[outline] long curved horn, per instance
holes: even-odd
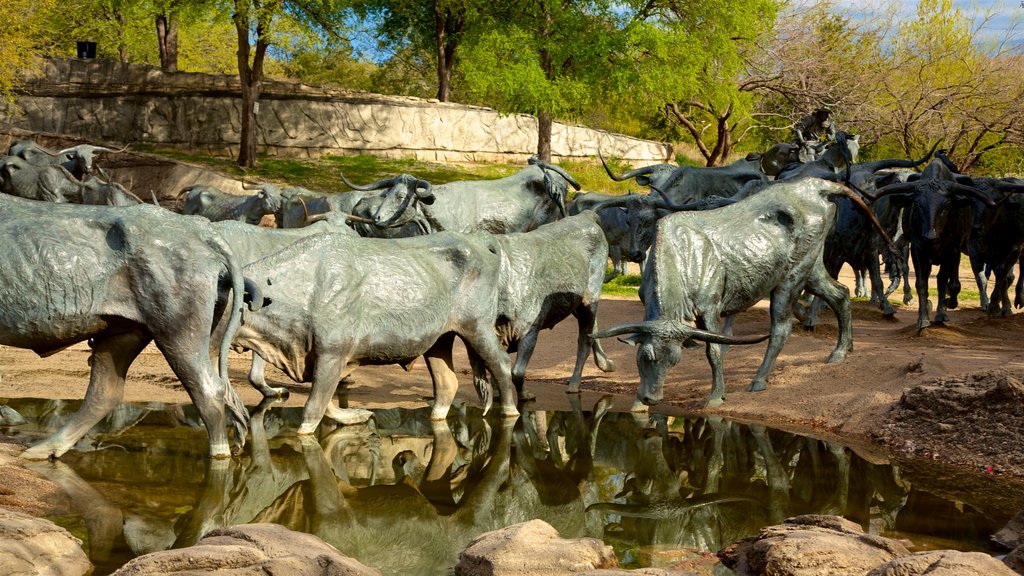
[[[428,195],[431,189],[431,184],[425,180],[421,179],[416,179],[414,182],[414,190],[417,196],[421,198]],[[421,187],[424,191],[420,192]]]
[[[307,222],[311,224],[312,223],[322,221],[328,221],[332,215],[337,215],[343,217],[347,221],[369,224],[375,224],[374,220],[354,215],[350,213],[339,211],[332,211],[324,213],[316,214],[308,217]]]
[[[153,201],[154,205],[160,207],[161,205],[154,191],[155,190],[150,189],[150,194]]]
[[[833,183],[834,186],[838,186],[838,189],[833,191],[830,195],[842,195],[850,199],[858,208],[862,210],[885,241],[890,250],[895,252],[897,250],[892,240],[886,231],[879,222],[874,212],[863,200],[858,194],[846,186]]]
[[[581,185],[561,167],[537,159],[536,164],[544,170],[551,170],[563,177],[574,189],[578,191],[581,189]]]
[[[952,192],[969,195],[974,197],[986,204],[988,206],[995,206],[996,202],[987,194],[983,191],[975,187],[953,182],[950,186],[949,190]]]
[[[622,181],[641,176],[650,174],[654,172],[655,167],[651,166],[635,169],[625,173],[620,176],[616,176],[609,167],[602,155],[600,150],[598,150],[598,154],[604,168],[609,177],[614,181]]]
[[[244,190],[263,190],[263,184],[259,184],[251,185],[243,180],[241,185]]]
[[[338,173],[343,182],[351,189],[361,191],[372,191],[391,186],[397,177],[393,177],[389,179],[380,180],[366,185],[356,185],[347,180],[343,173]]]
[[[687,340],[693,339],[718,344],[741,345],[754,344],[767,340],[770,336],[769,334],[749,337],[737,337],[714,333],[692,327],[679,321],[662,319],[642,322],[627,323],[601,331],[597,331],[591,334],[591,338],[604,338],[626,334],[657,334],[674,339]]]
[[[874,201],[882,197],[895,194],[900,194],[917,191],[917,182],[899,182],[897,183],[891,184],[875,191],[875,194],[870,194],[865,191],[861,191],[869,200]]]
[[[689,211],[702,209],[690,203],[677,204],[663,191],[652,183],[650,185],[651,190],[660,197],[660,205],[656,206],[657,207],[673,211]]]
[[[604,209],[616,207],[623,207],[631,200],[629,196],[624,195],[619,197],[607,199],[595,204],[592,209],[592,210],[596,212]]]
[[[377,223],[375,218],[373,224],[381,228],[385,228],[389,227],[403,215],[410,206],[414,197],[418,196],[415,194],[406,194],[405,198],[400,206],[391,217],[389,217],[384,223]],[[378,214],[380,209],[378,208]]]
[[[896,168],[914,168],[924,163],[933,156],[941,142],[936,142],[928,152],[918,160],[906,160],[888,159],[858,164],[858,167],[872,172],[876,172],[883,169]]]

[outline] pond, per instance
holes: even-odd
[[[782,431],[718,419],[611,412],[609,398],[568,411],[527,411],[518,419],[484,418],[476,406],[456,405],[446,422],[431,422],[428,409],[377,409],[368,425],[339,427],[324,423],[313,437],[296,436],[302,410],[266,403],[254,408],[251,436],[243,456],[224,461],[208,460],[205,432],[192,405],[124,404],[58,462],[32,463],[31,468],[59,485],[68,494],[73,512],[52,519],[81,538],[100,575],[110,573],[136,555],[194,544],[207,530],[230,524],[270,522],[317,535],[350,556],[387,574],[450,574],[461,550],[478,534],[535,518],[549,522],[565,538],[593,536],[613,546],[623,566],[663,565],[685,548],[712,552],[792,515],[812,513],[841,515],[878,534],[910,540],[910,548],[952,548],[988,551],[988,537],[1024,504],[1020,490],[1001,490],[998,478],[986,479],[986,489],[951,486],[943,471],[929,466],[869,462],[845,446]],[[78,401],[13,399],[6,402],[31,422],[2,432],[30,440],[57,426],[80,406]]]

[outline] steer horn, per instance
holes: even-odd
[[[604,338],[626,334],[644,334],[677,340],[687,340],[694,339],[716,344],[743,345],[759,343],[769,338],[770,334],[746,337],[735,337],[701,330],[675,320],[660,319],[648,321],[623,324],[601,331],[597,331],[591,334],[591,338]]]
[[[615,181],[622,181],[641,176],[647,175],[653,173],[655,169],[655,166],[640,167],[625,173],[620,176],[615,175],[610,168],[603,157],[600,150],[598,150],[598,155],[606,172],[611,179]]]
[[[848,187],[842,184],[824,181],[828,183],[832,189],[828,194],[828,196],[842,195],[848,198],[860,209],[865,213],[872,224],[885,241],[889,249],[896,252],[897,250],[892,240],[886,231],[879,222],[874,212],[864,201],[860,196]],[[868,195],[861,190],[862,194]],[[875,200],[869,196],[870,199]]]
[[[347,180],[343,173],[339,173],[341,180],[349,187],[354,190],[363,191],[372,191],[381,189],[392,185],[397,177],[381,180],[365,185],[356,185]]]

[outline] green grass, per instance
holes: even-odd
[[[402,173],[408,173],[437,185],[458,180],[484,180],[501,178],[521,170],[526,164],[447,164],[419,161],[411,158],[391,159],[368,155],[344,156],[327,155],[313,159],[290,159],[261,157],[255,168],[244,171],[237,166],[234,158],[199,155],[172,149],[161,149],[139,146],[139,150],[206,167],[231,176],[256,181],[267,181],[302,187],[321,192],[348,191],[338,174],[342,173],[353,183],[364,184],[383,179]],[[600,164],[581,161],[572,161],[559,164],[581,184],[583,191],[611,194],[623,194],[631,190],[639,191],[634,181],[615,182],[609,178]],[[629,169],[628,165],[609,160],[609,164],[617,174]],[[576,193],[570,189],[570,198]]]
[[[609,295],[631,297],[638,297],[638,291],[641,280],[641,276],[637,274],[629,274],[631,275],[618,276],[603,285],[602,290],[602,295]]]

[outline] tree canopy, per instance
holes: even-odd
[[[1024,44],[1016,23],[994,37],[989,27],[991,15],[964,14],[949,0],[920,0],[911,16],[898,14],[899,2],[892,0],[853,12],[832,0],[710,0],[704,3],[668,0],[70,0],[58,6],[51,0],[8,0],[7,17],[0,24],[0,97],[9,99],[20,77],[37,69],[34,57],[73,57],[75,40],[96,40],[100,57],[182,71],[238,74],[245,87],[246,110],[256,109],[263,75],[282,76],[308,82],[488,106],[503,112],[535,114],[539,123],[538,153],[549,155],[553,120],[576,122],[641,137],[692,144],[706,165],[728,163],[740,148],[753,151],[790,138],[793,123],[816,107],[830,105],[840,127],[860,132],[864,155],[913,155],[940,141],[962,166],[1006,171],[1024,165],[1020,103],[1024,97]],[[244,161],[255,158],[254,142]]]

